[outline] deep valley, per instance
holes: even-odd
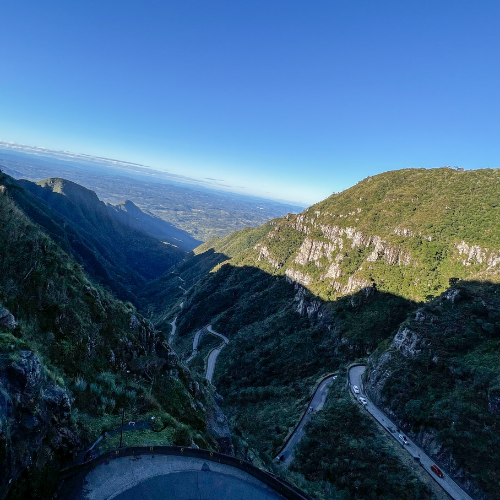
[[[499,499],[500,463],[500,172],[494,169],[463,171],[446,168],[398,170],[373,176],[296,214],[291,213],[201,243],[191,226],[143,209],[143,204],[104,204],[92,190],[58,177],[34,183],[0,173],[0,498],[50,498],[58,486],[58,470],[119,447],[121,419],[125,418],[124,446],[176,445],[224,453],[268,471],[317,499],[445,499],[438,477],[409,456],[399,435],[406,436],[429,456],[459,488],[456,498]],[[398,426],[392,437],[370,414],[347,378],[350,366],[364,364],[362,394]],[[311,416],[289,464],[277,459],[305,411]],[[335,373],[320,409],[310,404],[319,382]],[[204,232],[202,240],[219,233],[216,229]]]

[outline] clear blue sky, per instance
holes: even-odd
[[[0,38],[0,139],[38,146],[119,158],[194,177],[220,178],[240,192],[307,203],[315,202],[370,175],[391,169],[455,165],[466,168],[499,167],[500,139],[500,1],[436,0],[220,1],[215,0],[17,1],[2,2]]]

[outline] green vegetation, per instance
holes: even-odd
[[[345,359],[353,359],[375,349],[379,341],[387,338],[416,305],[403,299],[376,291],[367,298],[363,292],[330,304],[325,303],[307,292],[301,295],[307,304],[318,302],[323,312],[320,318],[316,313],[310,317],[297,314],[297,290],[282,277],[269,275],[255,268],[224,265],[215,274],[201,280],[187,300],[187,309],[178,319],[179,346],[186,345],[186,352],[190,352],[193,332],[201,325],[207,324],[211,319],[215,329],[228,336],[232,340],[219,354],[215,385],[225,399],[224,406],[230,416],[235,432],[243,435],[251,447],[270,459],[275,455],[307,404],[312,389],[320,376],[336,370]]]
[[[407,169],[389,172],[366,178],[354,186],[319,203],[310,207],[305,213],[311,215],[316,211],[331,213],[330,220],[336,224],[343,226],[355,225],[358,229],[369,234],[392,233],[395,227],[401,226],[409,229],[414,233],[422,232],[422,237],[430,236],[441,243],[454,243],[459,237],[472,243],[492,248],[500,248],[500,233],[496,230],[500,216],[500,205],[497,200],[500,187],[500,169],[492,169],[458,171],[448,168],[438,169]],[[339,215],[352,213],[356,214],[339,219]],[[357,208],[361,208],[361,212],[357,213]]]
[[[154,281],[152,273],[131,285],[124,274],[114,274],[117,284],[130,292],[139,281],[145,285],[132,304],[119,302],[109,291],[96,284],[62,248],[75,255],[68,233],[45,221],[54,215],[6,178],[8,196],[0,196],[0,244],[5,244],[0,263],[0,302],[20,320],[17,329],[0,335],[0,345],[8,364],[26,346],[38,353],[53,378],[70,391],[76,402],[74,417],[81,435],[91,439],[103,429],[113,429],[122,407],[133,421],[156,415],[154,429],[127,434],[127,442],[168,442],[215,447],[215,442],[206,430],[206,409],[214,402],[203,380],[205,355],[221,341],[206,335],[189,374],[166,343],[172,319],[178,314],[175,348],[185,355],[191,351],[193,333],[209,323],[231,340],[220,353],[214,383],[223,398],[222,406],[229,419],[239,457],[251,449],[256,463],[279,472],[273,459],[300,417],[319,378],[370,355],[372,392],[414,437],[437,448],[436,456],[481,497],[498,491],[500,384],[498,272],[500,261],[499,170],[458,172],[450,169],[392,171],[366,180],[300,213],[273,220],[256,229],[247,228],[220,239],[212,239]],[[290,480],[322,499],[379,498],[430,498],[429,490],[404,468],[368,418],[343,394],[340,379],[323,412],[317,413],[290,471],[281,471]],[[396,349],[393,335],[406,329],[418,335],[417,354]],[[12,200],[33,211],[57,244],[25,217]],[[139,306],[155,325],[156,330],[134,308]],[[376,377],[386,369],[393,375],[381,381]],[[113,433],[102,446],[112,446],[117,437]],[[377,363],[387,363],[387,367],[376,372]],[[199,394],[193,382],[201,381]]]
[[[187,336],[209,322],[232,340],[219,356],[215,385],[224,398],[224,406],[236,435],[256,451],[264,462],[269,463],[300,416],[318,377],[356,359],[387,348],[400,325],[411,311],[415,311],[460,280],[475,279],[487,280],[497,272],[500,254],[498,198],[500,175],[498,170],[460,172],[449,169],[391,171],[369,179],[308,209],[298,216],[290,215],[272,221],[258,229],[241,231],[220,240],[211,240],[196,250],[196,255],[177,268],[190,287],[177,321],[179,338]],[[495,366],[497,344],[487,343],[481,349],[480,365]],[[458,342],[471,357],[479,356],[466,335],[456,337],[453,333],[447,342]],[[491,400],[499,391],[496,382],[486,387]],[[474,481],[478,466],[463,461]],[[367,485],[379,473],[368,469]],[[304,473],[305,462],[300,462],[296,469]],[[490,435],[487,447],[497,446]],[[437,401],[444,397],[444,392],[435,395]],[[447,367],[451,359],[444,358],[443,363]],[[473,411],[484,412],[484,408],[475,407]],[[332,274],[325,276],[334,262]],[[408,412],[417,411],[410,404]],[[418,496],[417,488],[411,495]]]
[[[80,266],[21,211],[7,194],[0,195],[0,304],[13,313],[18,323],[14,329],[0,328],[0,370],[10,370],[13,363],[19,361],[21,350],[33,350],[41,361],[43,374],[73,398],[71,432],[76,431],[81,447],[85,447],[103,431],[119,427],[121,409],[125,408],[128,419],[138,421],[147,419],[150,414],[158,415],[172,443],[189,444],[193,438],[206,448],[216,447],[216,442],[207,432],[205,410],[213,405],[210,393],[202,387],[195,397],[192,388],[194,380],[189,372],[182,368],[161,335],[137,312],[132,304],[119,301],[111,293],[92,281]],[[39,473],[47,474],[46,467],[57,467],[58,451],[56,443],[52,455],[38,456],[36,447],[29,452],[37,461],[37,467],[23,473],[22,484],[40,485],[29,490],[13,488],[14,494],[26,498],[42,494],[43,486],[39,480]],[[14,404],[14,412],[29,412],[36,417],[44,408],[44,400],[22,401]],[[23,444],[22,434],[12,434],[8,426],[0,429],[0,446],[12,438]],[[12,473],[1,464],[6,478]],[[22,463],[19,456],[11,463]],[[33,383],[36,388],[37,375],[33,375]]]
[[[390,440],[381,435],[374,422],[349,396],[344,389],[345,379],[341,378],[335,382],[330,390],[327,406],[315,416],[307,428],[305,437],[298,447],[296,459],[292,464],[292,470],[303,473],[309,482],[326,481],[335,486],[335,493],[329,498],[346,500],[351,499],[427,499],[434,498],[429,488],[422,483],[412,470],[395,457]]]
[[[433,440],[437,458],[450,466],[450,456],[454,457],[453,469],[468,471],[461,479],[471,480],[492,498],[498,498],[498,485],[500,481],[500,454],[498,450],[500,443],[500,284],[494,283],[462,282],[451,291],[427,304],[417,312],[418,319],[413,315],[407,319],[401,328],[406,328],[418,337],[417,352],[414,356],[406,355],[393,347],[388,351],[381,349],[374,359],[372,370],[376,370],[369,378],[368,389],[378,391],[380,370],[388,371],[392,374],[383,385],[379,402],[399,419],[400,424],[419,441]],[[383,352],[387,353],[383,358],[379,357]]]
[[[185,257],[185,252],[120,223],[110,216],[106,207],[93,192],[63,179],[48,179],[37,184],[27,181],[17,181],[0,171],[0,184],[5,186],[9,196],[26,215],[79,264],[97,281],[112,290],[120,299],[136,301],[136,296],[148,282],[162,275],[171,267]]]

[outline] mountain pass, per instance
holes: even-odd
[[[432,468],[437,468],[433,460],[420,448],[403,433],[399,431],[396,425],[379,409],[370,400],[365,393],[362,380],[362,375],[366,369],[366,365],[359,365],[350,368],[348,375],[350,387],[357,401],[360,397],[364,398],[366,402],[363,406],[377,422],[387,429],[393,438],[401,444],[404,448],[416,461],[418,460],[422,466],[441,487],[455,500],[473,500],[465,491],[463,491],[446,473],[440,478]],[[354,386],[359,387],[359,394],[355,394]]]
[[[293,461],[296,447],[305,434],[305,427],[309,421],[313,418],[315,412],[321,410],[324,406],[330,385],[337,377],[337,375],[331,375],[322,381],[317,388],[307,410],[304,413],[298,425],[276,458],[279,461],[283,463],[288,467],[292,461]]]

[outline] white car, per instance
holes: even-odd
[[[311,413],[309,414],[313,413],[314,408],[312,407],[314,406],[310,406],[308,410],[308,413]]]
[[[367,400],[363,397],[360,396],[358,399],[361,405],[362,404],[364,407],[367,403]]]
[[[359,388],[357,387],[359,386],[354,385],[353,388],[353,390],[355,394],[359,394],[360,392]]]

